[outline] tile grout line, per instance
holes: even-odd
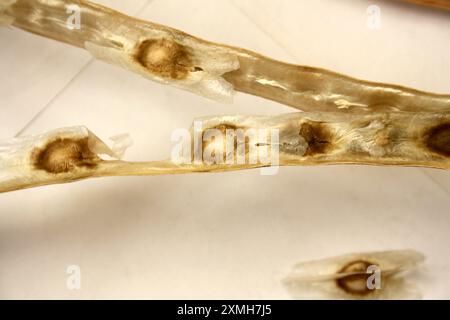
[[[253,19],[251,17],[247,12],[238,5],[236,4],[234,0],[229,0],[229,1],[235,9],[236,9],[247,19],[254,25],[265,35],[284,51],[287,54],[296,61],[298,61],[298,57],[294,54],[288,49],[270,33],[258,23]]]
[[[448,196],[450,196],[450,191],[448,190],[438,181],[431,175],[425,170],[423,169],[419,169],[423,174],[431,180],[434,185],[435,185]]]
[[[77,80],[83,73],[85,71],[91,66],[96,59],[91,57],[90,60],[82,66],[76,74],[68,81],[64,87],[51,98],[44,107],[33,116],[30,121],[27,122],[22,128],[22,129],[17,132],[14,137],[18,137],[22,135],[36,120],[40,118],[45,111],[67,90],[67,88]],[[135,17],[140,15],[154,0],[147,0],[144,5],[139,8],[133,16]]]
[[[135,17],[139,17],[143,12],[154,0],[147,0],[142,7],[138,10],[137,11],[133,16]]]
[[[50,99],[50,100],[40,111],[35,114],[32,118],[20,131],[16,133],[15,137],[17,137],[23,134],[41,115],[57,100],[74,81],[94,62],[95,58],[90,58],[90,60],[82,66],[80,70],[74,75],[58,93]]]

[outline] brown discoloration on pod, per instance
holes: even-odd
[[[32,162],[36,170],[42,170],[54,174],[71,172],[77,168],[95,168],[101,160],[98,156],[89,149],[88,138],[78,139],[71,139],[57,138],[41,148],[36,149],[32,154]]]
[[[305,156],[310,156],[327,153],[331,149],[333,148],[332,143],[332,139],[333,137],[327,125],[320,122],[309,121],[302,124],[299,133],[304,139],[308,143],[308,147]]]
[[[214,149],[211,154],[212,157],[216,157],[216,152],[220,149],[223,155],[223,161],[225,161],[226,155],[227,139],[233,139],[233,149],[235,156],[237,149],[238,144],[237,142],[236,131],[239,129],[243,129],[238,127],[233,124],[227,123],[221,123],[221,124],[207,128],[205,128],[203,132],[202,137],[203,152],[212,144],[216,144]],[[205,132],[210,130],[216,130],[220,131],[222,135],[222,140],[220,145],[215,141],[215,137],[213,139],[206,137],[205,139]],[[231,130],[235,133],[229,137],[227,135],[227,130]],[[246,136],[246,143],[248,138]]]
[[[367,285],[367,280],[370,275],[367,272],[368,267],[374,264],[367,261],[360,260],[358,261],[354,261],[344,266],[338,273],[358,273],[356,274],[347,276],[337,279],[336,282],[337,286],[342,290],[351,295],[364,296],[371,294],[374,290],[369,289]]]
[[[450,157],[450,122],[447,123],[443,123],[428,130],[424,136],[424,142],[426,147],[431,151],[438,154],[448,157]]]
[[[186,78],[191,71],[201,71],[202,69],[193,65],[191,54],[187,48],[174,41],[166,39],[152,39],[143,41],[139,46],[135,58],[139,63],[151,72],[158,76],[175,80],[181,80]]]
[[[205,141],[205,133],[210,130],[216,130],[220,131],[224,139],[223,140],[225,146],[227,135],[227,130],[232,130],[235,134],[238,129],[242,129],[232,124],[226,123],[221,123],[221,124],[207,128],[204,129],[202,135],[203,147],[205,148],[213,141]],[[237,142],[235,138],[234,140],[235,140],[234,146],[236,147]]]
[[[228,123],[221,123],[221,124],[205,129],[206,130],[212,129],[216,129],[220,131],[225,135],[226,134],[226,130],[231,130],[235,131],[239,129],[243,129],[241,127],[237,127],[236,125]]]

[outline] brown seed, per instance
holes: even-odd
[[[72,171],[78,167],[83,167],[92,168],[97,166],[97,164],[101,159],[88,148],[88,138],[78,139],[68,139],[58,138],[50,142],[45,147],[36,149],[32,154],[32,162],[37,170],[43,170],[47,172],[56,174],[61,173],[66,173]]]
[[[300,130],[299,134],[303,137],[308,144],[308,148],[305,155],[308,156],[325,153],[332,148],[332,135],[326,125],[319,122],[314,122],[306,122],[302,124]]]
[[[173,41],[165,39],[152,39],[143,41],[139,46],[136,56],[136,60],[143,66],[151,72],[156,74],[161,77],[178,80],[185,79],[190,71],[194,71],[200,69],[192,65],[192,60],[191,55],[185,47]]]
[[[338,279],[336,281],[337,286],[341,289],[350,294],[355,295],[367,295],[373,292],[369,289],[367,285],[367,280],[369,276],[367,272],[368,267],[373,264],[366,261],[359,260],[361,261],[355,261],[348,264],[341,269],[339,273],[358,273],[358,274],[346,276]]]
[[[239,128],[233,124],[227,123],[221,123],[221,124],[208,128],[204,129],[202,136],[202,144],[203,148],[202,153],[203,155],[205,151],[209,146],[214,145],[214,149],[211,153],[211,157],[214,158],[216,157],[216,152],[221,151],[222,155],[222,159],[218,159],[225,162],[226,158],[226,152],[228,140],[226,139],[233,139],[233,152],[236,157],[237,145],[237,137],[235,136],[236,132]],[[218,130],[222,133],[222,138],[221,143],[217,142],[215,137],[212,139],[205,139],[205,132],[209,130]],[[235,133],[233,135],[227,136],[227,130]]]
[[[450,157],[450,123],[444,123],[432,128],[425,136],[425,143],[428,148],[429,149],[434,152],[445,156]]]

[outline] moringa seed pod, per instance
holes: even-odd
[[[175,29],[149,22],[136,19],[96,4],[82,0],[73,1],[55,0],[0,0],[0,16],[4,24],[10,24],[21,29],[87,49],[96,58],[139,74],[149,79],[191,91],[209,98],[224,101],[230,101],[235,90],[251,94],[282,103],[304,111],[326,111],[350,113],[363,113],[395,111],[422,112],[450,112],[450,95],[429,93],[394,85],[363,81],[323,69],[289,64],[274,60],[244,49],[218,44],[202,40]],[[67,7],[75,4],[80,7],[81,23],[79,29],[68,28],[67,23],[68,16]]]
[[[184,147],[192,150],[187,160],[179,163],[172,160],[152,162],[131,162],[103,159],[102,155],[119,158],[112,150],[91,132],[83,127],[63,128],[37,136],[23,137],[0,142],[0,192],[15,190],[49,184],[68,182],[92,177],[134,175],[147,175],[229,171],[271,166],[321,165],[330,164],[357,164],[415,166],[450,169],[450,113],[378,113],[361,115],[325,112],[326,113],[295,113],[276,116],[226,116],[202,118],[195,121],[203,124],[199,134],[193,129],[188,143]],[[228,162],[225,156],[231,154],[227,146],[231,146],[231,153],[244,156],[240,162],[237,157]],[[222,133],[240,130],[244,133],[242,139],[235,135],[230,137]],[[210,132],[220,136],[221,140],[209,139]],[[270,139],[267,135],[249,134],[250,131],[270,133]],[[267,156],[262,160],[261,153]]]

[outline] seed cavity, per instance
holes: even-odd
[[[367,285],[367,279],[371,275],[367,273],[367,269],[374,264],[367,261],[360,260],[354,261],[348,264],[341,269],[338,273],[356,273],[356,274],[343,277],[336,280],[337,287],[349,294],[363,296],[371,294],[374,290],[369,289]]]
[[[425,135],[425,144],[429,150],[435,153],[448,157],[450,157],[450,123],[444,123],[430,129]]]
[[[308,147],[306,151],[305,156],[310,156],[319,154],[323,154],[329,151],[332,147],[332,135],[328,127],[324,124],[320,122],[314,122],[306,122],[302,124],[299,133],[304,139],[307,143]]]
[[[151,72],[156,74],[161,77],[176,80],[181,80],[186,78],[191,71],[202,71],[200,67],[193,66],[192,56],[187,48],[173,41],[166,39],[153,39],[149,40],[145,40],[139,45],[136,56],[136,60],[143,66]]]
[[[204,154],[206,150],[210,149],[211,152],[210,155],[212,158],[216,158],[216,153],[221,153],[223,158],[218,160],[223,161],[226,155],[227,144],[229,143],[228,139],[233,139],[232,144],[234,155],[236,152],[238,145],[237,137],[235,136],[236,132],[239,128],[233,124],[227,123],[222,123],[208,128],[203,131],[202,137],[203,149]],[[215,134],[213,130],[217,130],[221,136],[212,138],[207,136],[207,133]],[[227,135],[227,131],[231,133],[231,135]],[[216,141],[217,137],[221,140]]]
[[[78,139],[71,139],[57,138],[42,148],[36,149],[32,154],[32,162],[37,170],[43,170],[49,173],[57,174],[62,173],[67,173],[73,171],[77,168],[95,168],[101,159],[89,149],[88,138]]]

